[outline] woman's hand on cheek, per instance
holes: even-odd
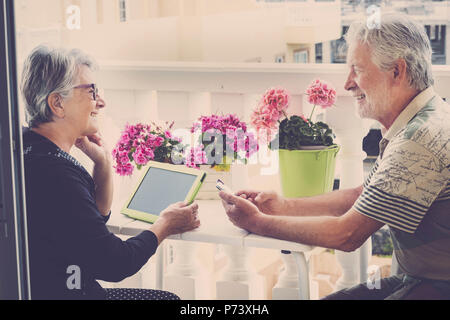
[[[88,156],[95,164],[99,164],[105,161],[108,161],[109,157],[109,153],[105,145],[103,140],[100,135],[96,133],[96,134],[88,136],[83,136],[79,138],[75,141],[75,146]]]

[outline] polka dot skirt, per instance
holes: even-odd
[[[117,288],[116,288],[107,288],[106,291],[106,299],[109,300],[181,300],[178,296],[172,293],[165,291],[160,290],[142,289]]]

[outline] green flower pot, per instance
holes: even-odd
[[[279,149],[280,178],[283,195],[288,198],[304,197],[317,195],[329,192],[333,189],[336,156],[340,148],[337,144],[320,150],[293,150]]]

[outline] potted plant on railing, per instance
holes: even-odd
[[[231,170],[233,164],[235,169],[237,164],[246,164],[251,156],[258,150],[258,146],[256,138],[252,133],[248,131],[246,123],[241,121],[235,114],[219,115],[214,114],[209,116],[202,116],[191,126],[191,132],[195,136],[196,144],[188,151],[186,165],[199,168],[207,172],[207,176],[197,197],[199,199],[218,199],[217,191],[215,187],[218,178],[233,189]]]
[[[264,132],[269,135],[269,148],[279,152],[279,160],[280,178],[283,194],[287,197],[295,197],[310,196],[328,192],[332,190],[334,180],[335,158],[340,147],[333,143],[334,135],[331,128],[324,122],[313,122],[312,119],[316,106],[327,108],[333,106],[336,100],[336,92],[329,84],[316,79],[308,88],[305,93],[308,97],[308,102],[315,105],[308,119],[303,115],[293,115],[289,117],[286,113],[290,100],[289,92],[282,88],[271,88],[266,91],[252,115],[251,120],[252,124],[260,134]]]
[[[183,151],[186,146],[181,143],[181,138],[174,137],[171,132],[174,122],[170,124],[166,121],[166,127],[164,128],[152,122],[152,126],[140,123],[133,125],[127,124],[124,129],[119,140],[112,152],[115,172],[121,176],[132,176],[135,167],[139,170],[151,160],[161,162],[177,164],[182,163],[184,156]]]
[[[154,161],[175,164],[183,164],[185,161],[185,151],[188,147],[182,143],[182,139],[173,135],[172,130],[174,122],[170,123],[166,122],[165,126],[157,125],[153,121],[151,125],[139,123],[133,125],[127,124],[122,132],[120,137],[115,147],[112,151],[113,166],[115,173],[122,177],[118,180],[119,189],[119,197],[125,199],[130,193],[139,181],[140,175],[136,173],[135,169],[141,170],[150,161]]]

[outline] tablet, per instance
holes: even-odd
[[[122,208],[121,213],[126,215],[132,218],[152,223],[156,221],[162,211],[172,204],[181,201],[187,201],[189,204],[193,202],[206,176],[205,172],[197,169],[189,168],[183,165],[176,165],[151,161],[144,167],[144,173],[129,199]]]

